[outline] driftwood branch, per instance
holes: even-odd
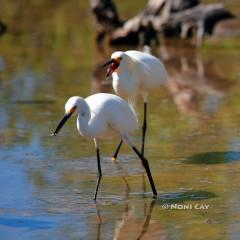
[[[173,37],[185,38],[196,37],[196,44],[201,45],[204,35],[211,34],[216,23],[224,19],[230,18],[234,17],[232,13],[224,9],[223,4],[200,4],[199,0],[149,0],[149,1],[143,11],[138,14],[134,17],[124,22],[119,19],[118,13],[114,3],[112,0],[94,0],[92,9],[99,26],[98,32],[101,37],[97,36],[97,41],[101,42],[107,33],[110,44],[126,44],[139,45],[150,44],[153,40],[156,44],[160,44],[158,39],[159,33],[166,37]]]
[[[220,20],[233,17],[231,13],[225,10],[223,4],[212,4],[204,5],[202,4],[192,8],[179,13],[172,14],[166,24],[165,29],[167,35],[169,31],[170,32],[174,32],[177,37],[186,38],[192,36],[194,33],[194,29],[196,33],[197,45],[201,45],[203,37],[207,34],[211,34],[216,23]]]
[[[97,42],[101,42],[103,39],[106,33],[110,33],[117,28],[122,26],[122,22],[119,17],[118,14],[117,10],[113,1],[111,0],[93,0],[91,3],[91,9],[96,19],[97,25],[97,39],[96,37]]]

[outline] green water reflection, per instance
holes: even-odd
[[[57,138],[51,138],[50,134],[64,113],[64,104],[70,95],[80,95],[85,97],[95,92],[113,92],[110,83],[105,80],[105,71],[100,67],[114,49],[108,47],[103,51],[98,50],[94,43],[94,25],[85,1],[33,1],[26,9],[23,1],[3,1],[1,16],[10,24],[8,34],[0,37],[0,191],[0,239],[173,239],[239,239],[239,224],[240,150],[239,65],[240,59],[239,48],[206,47],[201,50],[196,50],[176,42],[160,48],[154,48],[152,52],[164,60],[169,72],[169,81],[162,89],[151,94],[149,112],[149,127],[147,135],[146,152],[159,193],[157,201],[152,203],[150,194],[142,195],[141,176],[142,169],[139,161],[127,146],[123,146],[120,156],[121,167],[112,163],[110,158],[118,140],[101,142],[103,177],[97,205],[92,201],[97,168],[93,142],[79,136],[76,130],[76,120],[72,118]],[[184,204],[188,205],[207,204],[211,207],[207,210],[192,209],[188,210],[174,209],[164,209],[164,204]],[[128,194],[122,181],[122,176],[126,177],[131,189]],[[125,3],[120,8],[126,16],[132,15]],[[142,105],[140,100],[137,107],[140,121],[142,118]],[[141,9],[140,4],[132,4],[133,9]],[[137,142],[140,143],[140,130],[136,135]]]

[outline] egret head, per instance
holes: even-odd
[[[118,52],[114,52],[111,56],[111,60],[108,61],[102,66],[105,67],[107,66],[110,65],[107,71],[107,73],[106,77],[109,77],[119,66],[124,57],[125,53],[121,51],[116,51]]]
[[[76,112],[76,111],[79,107],[80,103],[82,99],[81,97],[77,96],[72,96],[74,97],[70,97],[66,103],[65,106],[65,114],[72,114]]]
[[[79,106],[82,98],[77,96],[75,96],[70,98],[69,99],[65,105],[65,112],[64,116],[60,122],[59,123],[56,129],[52,135],[52,136],[56,136],[57,134],[63,126],[67,120],[71,117],[71,115],[77,111],[78,111]]]

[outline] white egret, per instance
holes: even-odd
[[[102,174],[100,160],[100,154],[98,141],[101,139],[111,138],[115,136],[118,136],[128,144],[129,144],[140,159],[147,173],[154,197],[156,197],[157,193],[151,173],[147,159],[145,159],[135,145],[130,135],[137,127],[137,119],[134,110],[130,107],[126,101],[116,95],[103,93],[99,93],[90,96],[85,99],[81,97],[75,96],[70,98],[65,105],[65,114],[52,135],[54,136],[57,134],[64,124],[74,112],[77,114],[77,128],[80,134],[85,137],[89,137],[94,139],[97,156],[98,174],[95,193],[94,196],[94,200],[96,200],[99,185],[101,180]]]
[[[138,95],[141,94],[143,98],[144,104],[144,116],[142,130],[142,142],[141,153],[144,157],[144,151],[145,137],[147,125],[147,105],[148,95],[150,91],[159,87],[163,85],[167,78],[167,72],[162,62],[157,58],[152,55],[145,52],[131,50],[126,52],[118,51],[114,52],[111,56],[111,60],[110,60],[103,65],[103,67],[110,65],[107,71],[107,77],[112,76],[112,84],[114,89],[117,94],[131,102],[135,102]],[[112,159],[115,160],[122,145],[122,141],[121,141]]]

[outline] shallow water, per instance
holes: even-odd
[[[100,66],[115,49],[106,48],[104,52],[94,47],[93,25],[88,14],[82,9],[79,14],[71,2],[56,9],[51,6],[31,6],[32,12],[27,17],[35,16],[34,9],[38,7],[38,14],[36,18],[36,28],[20,14],[17,19],[10,19],[11,13],[5,13],[12,25],[9,33],[0,38],[0,143],[0,239],[152,239],[237,239],[240,233],[239,222],[240,216],[239,203],[240,153],[239,64],[240,60],[239,47],[224,47],[211,43],[199,51],[177,41],[164,47],[153,49],[153,53],[163,59],[169,72],[169,82],[159,90],[150,95],[146,152],[159,195],[156,201],[152,201],[148,184],[147,193],[143,194],[140,162],[126,145],[122,149],[119,158],[119,164],[111,163],[111,156],[119,140],[101,142],[101,148],[103,176],[96,205],[92,199],[95,187],[97,167],[93,142],[77,135],[74,116],[66,125],[55,139],[49,136],[64,113],[64,104],[70,95],[80,95],[85,97],[95,92],[112,92],[111,85],[104,79],[105,73]],[[142,114],[142,103],[140,98],[137,106],[138,116],[141,124]],[[140,145],[140,129],[134,137]],[[130,192],[124,184],[123,176],[128,181]],[[78,3],[79,10],[86,7]],[[18,19],[25,20],[18,25]],[[80,27],[79,20],[83,23]],[[47,7],[48,11],[42,11]]]

